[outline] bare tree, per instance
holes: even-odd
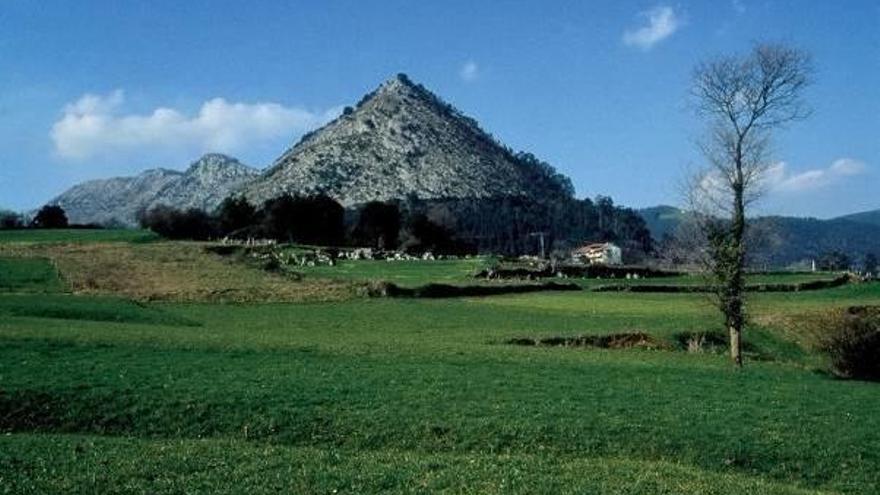
[[[708,123],[707,137],[700,143],[700,148],[709,165],[692,177],[689,189],[691,206],[706,238],[710,273],[714,282],[716,301],[724,317],[730,336],[731,358],[738,367],[742,366],[741,337],[746,317],[744,308],[747,212],[747,207],[761,196],[765,185],[764,177],[770,166],[770,139],[774,131],[793,121],[805,118],[810,113],[802,98],[802,91],[808,85],[812,71],[809,57],[806,53],[790,47],[774,44],[757,44],[749,54],[716,58],[696,66],[691,91],[699,115]]]

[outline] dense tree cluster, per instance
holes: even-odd
[[[876,276],[880,274],[880,270],[877,269],[880,268],[880,263],[878,263],[878,257],[873,253],[869,253],[864,256],[862,265],[862,269],[864,273]]]
[[[539,237],[543,235],[546,251],[565,251],[583,242],[610,241],[618,243],[631,255],[649,253],[652,247],[651,237],[641,217],[632,210],[616,207],[610,198],[600,197],[594,201],[560,198],[539,202],[517,197],[490,199],[420,200],[413,198],[398,202],[370,202],[348,211],[333,199],[323,195],[303,197],[285,195],[266,202],[259,209],[238,197],[226,199],[213,214],[190,210],[183,211],[163,206],[141,213],[141,225],[169,238],[182,239],[204,239],[223,236],[272,238],[284,242],[331,246],[352,245],[419,253],[427,252],[458,254],[484,252],[512,255],[540,253]]]
[[[51,229],[56,228],[63,228],[68,227],[68,218],[63,208],[56,205],[46,205],[39,210],[31,222],[32,227],[37,228]]]
[[[478,251],[510,255],[525,254],[538,254],[540,250],[540,237],[544,237],[546,252],[565,251],[585,242],[614,241],[628,252],[629,258],[633,255],[649,253],[652,248],[651,236],[641,216],[633,210],[616,207],[610,198],[600,197],[595,200],[560,198],[539,202],[517,197],[505,197],[492,199],[471,199],[416,201],[407,203],[410,213],[423,213],[430,219],[454,232],[459,241],[474,246]]]
[[[32,218],[28,219],[27,215],[5,210],[0,210],[0,230],[37,229],[101,229],[105,226],[94,224],[87,224],[69,223],[68,217],[63,207],[56,205],[44,205]]]
[[[261,219],[260,229],[265,236],[283,241],[319,245],[341,245],[344,241],[344,208],[336,201],[325,195],[302,197],[283,195],[265,203],[259,215]]]
[[[24,221],[21,215],[17,213],[10,211],[4,211],[0,211],[0,229],[5,230],[20,229],[25,227]]]
[[[839,251],[831,251],[825,253],[820,256],[817,262],[817,266],[820,270],[833,271],[847,270],[851,268],[852,264],[852,260],[846,253]]]
[[[168,239],[183,239],[206,240],[216,236],[218,232],[217,219],[203,211],[195,208],[181,210],[165,205],[159,205],[139,213],[138,218],[141,225]]]
[[[395,203],[388,202],[373,201],[365,204],[360,210],[353,234],[353,239],[358,245],[373,247],[380,249],[395,249],[398,245],[401,226],[401,214],[399,206]]]

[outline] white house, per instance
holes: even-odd
[[[591,264],[612,265],[622,265],[622,252],[620,247],[612,243],[592,243],[581,246],[572,251],[572,257],[574,260]]]

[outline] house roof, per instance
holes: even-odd
[[[603,252],[610,247],[617,247],[612,243],[589,243],[575,249],[574,252],[580,254],[598,254]]]

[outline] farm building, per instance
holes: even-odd
[[[622,265],[622,252],[620,247],[612,243],[590,243],[582,246],[572,251],[572,258],[576,261],[592,264],[611,265]]]

